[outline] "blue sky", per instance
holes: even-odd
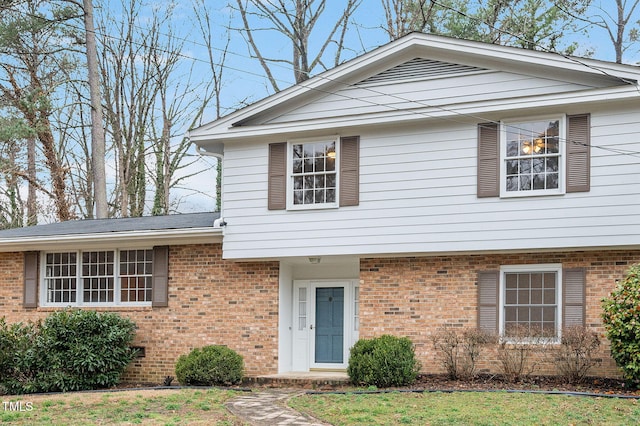
[[[246,43],[237,31],[231,31],[231,41],[227,55],[221,104],[223,115],[245,105],[259,100],[273,93],[261,67],[256,60],[251,58]],[[380,0],[364,0],[353,17],[348,28],[346,48],[342,56],[343,62],[388,42],[388,37],[382,29],[384,14]],[[171,17],[176,29],[176,36],[184,41],[183,60],[184,70],[193,66],[197,77],[208,78],[207,53],[194,19],[191,1],[176,3]],[[215,177],[213,170],[215,159],[202,157],[194,167],[202,167],[205,172],[190,180],[187,186],[191,189],[175,191],[174,196],[184,201],[179,211],[193,211],[212,210],[215,205],[215,195],[211,190]],[[214,52],[214,57],[219,57],[225,42],[225,29],[229,24],[233,27],[242,26],[238,14],[226,6],[227,0],[204,0],[210,10],[213,23],[216,27],[217,47]],[[588,34],[572,34],[567,39],[579,43],[578,56],[593,51],[593,59],[614,60],[613,48],[605,32],[601,30],[593,30]],[[291,46],[287,39],[272,31],[256,32],[256,40],[266,56],[274,58],[291,58]],[[324,34],[341,13],[344,2],[339,0],[327,0],[329,5],[311,36],[310,52],[317,50]],[[272,70],[278,80],[281,90],[293,84],[293,72],[288,64],[273,64]],[[640,63],[640,43],[625,55],[626,62]],[[594,0],[594,7],[613,7],[613,0]],[[325,53],[326,65],[330,68],[333,64],[334,50]],[[215,110],[209,109],[203,118],[204,123],[215,119]],[[640,20],[640,10],[636,10],[632,23]],[[155,3],[149,7],[162,8],[162,3]],[[319,66],[314,72],[320,73],[325,69]]]

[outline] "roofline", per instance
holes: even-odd
[[[119,248],[137,247],[159,245],[181,245],[188,244],[221,243],[223,232],[221,228],[206,227],[200,228],[112,232],[81,234],[22,237],[7,238],[0,240],[0,252],[75,249],[98,248],[106,247]]]
[[[350,116],[336,117],[299,121],[236,127],[218,132],[209,134],[201,139],[197,138],[191,140],[198,146],[198,141],[217,141],[230,142],[237,139],[242,139],[272,135],[285,135],[303,131],[307,132],[329,130],[335,132],[337,128],[391,123],[408,122],[432,119],[446,119],[452,117],[458,117],[462,120],[469,119],[482,120],[482,117],[474,117],[474,115],[533,108],[576,105],[583,105],[589,103],[623,101],[640,98],[640,92],[636,86],[617,86],[619,87],[593,89],[544,95],[531,96],[509,99],[501,99],[488,102],[484,100],[437,106],[424,105],[420,107],[406,110],[395,110]]]
[[[489,57],[497,61],[536,63],[536,65],[574,71],[594,75],[611,75],[618,78],[628,79],[630,84],[636,83],[640,75],[640,67],[626,64],[620,64],[584,58],[564,56],[560,54],[499,45],[421,33],[412,33],[384,45],[315,76],[310,79],[269,96],[219,119],[201,126],[188,132],[186,137],[197,143],[198,141],[211,143],[219,139],[211,139],[217,134],[226,133],[238,128],[237,123],[247,120],[276,106],[314,90],[320,89],[324,86],[339,83],[355,72],[381,59],[390,60],[396,55],[410,54],[417,49],[432,49],[436,51],[456,52],[462,55]],[[223,129],[218,132],[211,132],[213,128]]]

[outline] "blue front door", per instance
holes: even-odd
[[[333,287],[331,288],[316,288],[316,320],[315,343],[315,363],[343,363],[344,351],[344,287]]]

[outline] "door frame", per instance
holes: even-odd
[[[292,327],[293,331],[292,349],[293,371],[328,370],[346,370],[348,362],[350,348],[358,339],[357,301],[359,280],[336,280],[324,279],[322,280],[294,280],[293,291]],[[333,287],[344,288],[343,363],[316,363],[315,358],[315,294],[317,288],[330,288]]]

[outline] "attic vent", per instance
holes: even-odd
[[[362,81],[357,85],[364,85],[388,82],[395,82],[409,80],[423,79],[447,76],[452,76],[485,70],[486,69],[476,67],[433,60],[419,58],[415,58]]]

